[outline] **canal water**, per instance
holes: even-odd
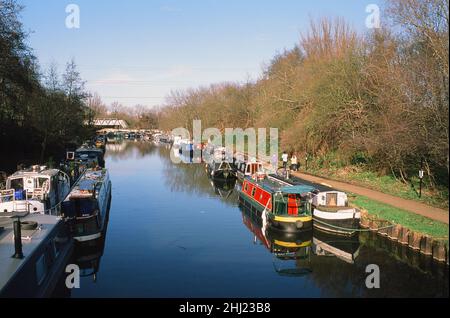
[[[364,233],[353,239],[344,239],[317,232],[309,232],[295,238],[280,236],[264,228],[253,212],[239,207],[237,191],[234,184],[215,184],[207,177],[203,164],[174,164],[169,157],[170,149],[164,146],[156,146],[148,142],[123,142],[107,145],[106,166],[110,172],[113,188],[109,222],[104,242],[92,247],[78,248],[73,257],[82,270],[80,288],[60,292],[55,296],[76,297],[363,297],[448,297],[448,268],[383,239]],[[366,288],[366,266],[375,263],[380,269],[380,288]]]

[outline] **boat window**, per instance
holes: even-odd
[[[275,201],[274,209],[274,213],[278,215],[310,215],[310,208],[308,204],[307,200],[301,198],[301,194],[284,194],[278,193],[274,195],[274,203]]]
[[[251,169],[250,165],[247,165],[246,169],[246,173],[250,173],[250,167]]]
[[[19,178],[15,179],[12,179],[10,183],[10,188],[13,189],[18,190],[22,190],[24,189],[23,182],[23,178]]]
[[[252,195],[253,198],[255,195],[256,191],[256,187],[253,187],[252,192],[251,196]]]
[[[244,186],[244,191],[247,192],[248,190],[248,183],[246,182]]]
[[[73,203],[74,212],[75,212],[77,216],[81,216],[92,215],[94,212],[96,208],[96,201],[89,198],[85,198],[87,199],[77,199],[72,201]]]
[[[75,235],[78,236],[88,235],[97,232],[100,228],[100,224],[96,221],[99,219],[92,217],[87,220],[81,223],[77,223],[75,226]]]
[[[285,197],[281,194],[280,193],[276,193],[274,196],[274,210],[273,210],[276,215],[282,215],[286,214],[287,201]]]
[[[49,179],[42,177],[37,177],[35,180],[36,184],[36,188],[42,188],[44,187],[44,183]]]

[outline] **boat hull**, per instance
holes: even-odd
[[[236,175],[232,169],[216,169],[215,165],[219,165],[218,163],[214,163],[212,164],[208,164],[207,167],[207,172],[209,176],[213,179],[228,180],[232,180],[236,179]]]
[[[95,219],[91,219],[87,222],[95,223],[96,227],[94,231],[89,231],[88,233],[84,232],[83,235],[74,235],[74,240],[80,243],[85,242],[94,242],[102,238],[102,233],[104,233],[104,230],[109,218],[109,212],[111,200],[111,183],[109,180],[106,192],[106,197],[105,195],[106,201],[101,205],[100,214],[100,223]],[[83,224],[83,226],[88,225],[84,223],[78,219],[75,226],[79,226]]]
[[[313,223],[314,227],[323,231],[336,234],[349,236],[356,235],[360,226],[360,212],[354,210],[354,212],[330,212],[322,211],[318,209],[314,209],[313,214]]]

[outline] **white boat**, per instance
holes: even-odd
[[[70,179],[68,175],[62,171],[57,169],[48,169],[44,166],[35,165],[30,168],[16,172],[7,178],[6,183],[6,189],[0,191],[0,216],[7,216],[18,212],[35,213],[58,215],[60,211],[61,204],[68,194],[70,190]]]
[[[238,179],[243,180],[247,176],[252,177],[256,176],[257,178],[261,178],[265,176],[264,168],[262,163],[256,160],[256,158],[248,158],[248,155],[236,153],[235,156],[234,165],[236,169],[236,175]]]
[[[325,231],[347,235],[352,235],[356,233],[360,226],[360,211],[355,208],[349,207],[347,194],[339,191],[326,191],[322,192],[314,192],[311,201],[313,212],[313,221],[314,227]]]
[[[73,238],[80,242],[96,240],[101,237],[106,224],[109,211],[109,205],[111,198],[111,183],[107,169],[92,169],[88,169],[78,181],[62,204],[62,213],[71,225]]]
[[[182,137],[180,136],[174,136],[173,139],[173,147],[178,148],[181,146]]]

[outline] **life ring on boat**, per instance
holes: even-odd
[[[21,229],[26,230],[34,230],[38,227],[38,223],[34,221],[22,221],[20,222],[21,226]]]

